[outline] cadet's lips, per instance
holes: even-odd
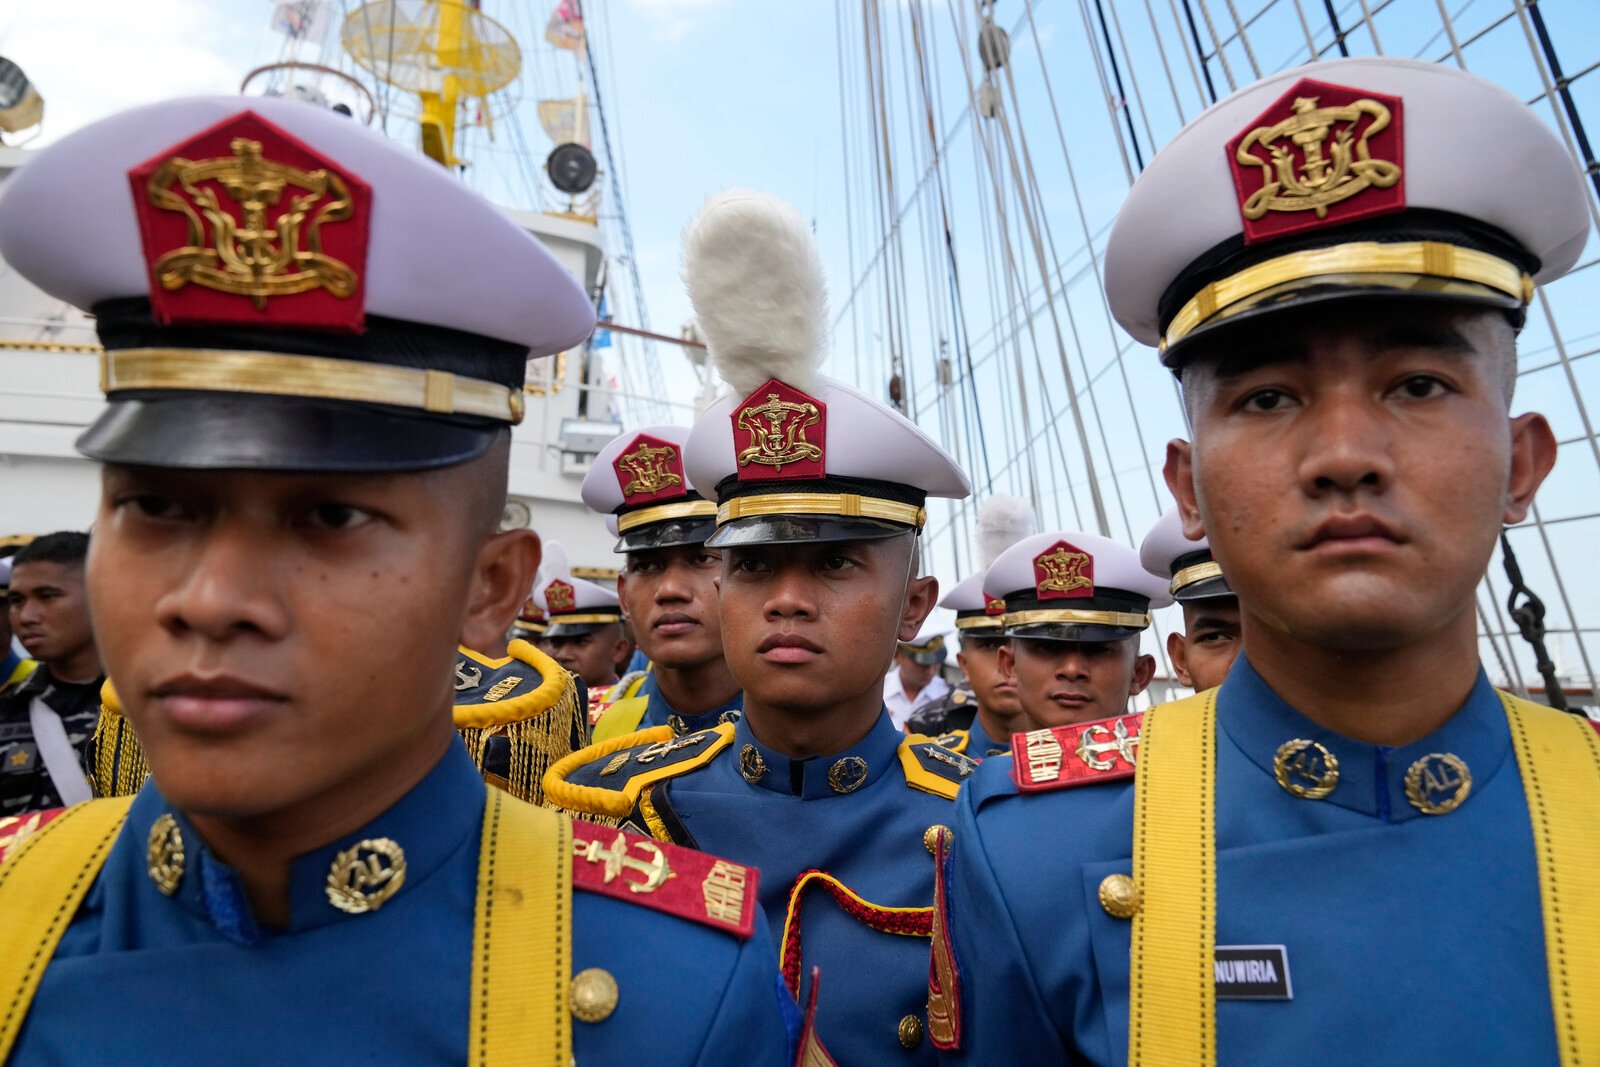
[[[275,711],[288,699],[285,695],[229,675],[186,674],[165,681],[151,690],[151,699],[173,724],[181,729],[202,733],[227,733],[245,728],[258,719]]]
[[[1367,512],[1348,515],[1337,515],[1325,519],[1297,542],[1296,547],[1303,550],[1344,552],[1382,550],[1405,542],[1405,538],[1392,525]]]
[[[652,630],[666,636],[674,636],[687,633],[696,628],[700,625],[699,621],[691,616],[681,613],[666,613],[652,623]]]
[[[824,654],[824,650],[813,642],[799,634],[791,631],[769,635],[758,645],[757,652],[770,662],[785,664],[800,664],[810,662]]]

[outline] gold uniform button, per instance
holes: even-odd
[[[923,845],[930,854],[937,855],[937,847],[939,838],[942,833],[947,841],[953,839],[953,833],[949,828],[940,824],[933,824],[926,829],[923,836]]]
[[[599,1023],[610,1017],[619,1001],[619,987],[614,977],[607,971],[601,968],[588,968],[574,976],[569,988],[569,1005],[573,1015],[580,1021],[588,1023]]]
[[[1115,918],[1130,919],[1138,912],[1142,899],[1142,894],[1130,876],[1118,873],[1107,876],[1101,883],[1098,892],[1099,901],[1106,912]]]
[[[924,1028],[921,1018],[915,1014],[909,1014],[901,1019],[898,1028],[898,1035],[900,1043],[905,1049],[915,1049],[922,1043]]]

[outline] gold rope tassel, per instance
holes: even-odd
[[[121,705],[109,679],[102,687],[102,704],[93,744],[93,769],[91,780],[94,795],[100,798],[130,796],[137,793],[150,773],[140,740],[121,712]]]

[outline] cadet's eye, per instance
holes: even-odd
[[[182,517],[183,509],[175,500],[152,493],[132,493],[117,501],[118,506],[130,507],[142,517],[155,520],[174,520]]]
[[[1409,377],[1400,382],[1397,388],[1405,396],[1412,399],[1425,399],[1441,394],[1447,388],[1444,382],[1432,375],[1418,374]]]
[[[1290,401],[1289,395],[1282,390],[1271,388],[1266,388],[1255,391],[1244,398],[1240,406],[1244,411],[1259,412],[1268,412],[1278,410],[1287,407]]]
[[[739,574],[758,574],[765,570],[765,564],[759,559],[754,557],[740,556],[733,559],[731,566],[732,571]]]
[[[819,566],[822,570],[836,572],[848,569],[854,565],[854,561],[848,556],[841,554],[833,554],[824,556],[819,559]]]
[[[721,562],[721,554],[707,551],[698,553],[694,557],[694,565],[698,567],[720,566]]]
[[[308,510],[306,518],[308,524],[324,530],[339,531],[354,529],[369,522],[373,517],[370,513],[356,506],[342,503],[331,502],[314,505]]]

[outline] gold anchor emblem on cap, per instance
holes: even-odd
[[[167,896],[173,896],[179,887],[185,868],[186,853],[181,831],[173,815],[169,813],[164,813],[152,824],[147,841],[147,870],[150,877],[160,891]]]
[[[742,748],[739,759],[739,769],[742,777],[752,784],[757,784],[767,772],[768,768],[763,758],[754,745],[746,743]]]
[[[1470,771],[1466,763],[1452,753],[1433,753],[1420,758],[1409,767],[1404,780],[1405,795],[1410,804],[1425,814],[1434,815],[1449,813],[1459,807],[1470,794],[1472,783]]]
[[[405,882],[406,862],[403,848],[391,839],[380,838],[363,840],[336,855],[331,864],[325,888],[330,905],[350,914],[362,914],[376,910],[399,891]]]
[[[1280,786],[1292,795],[1304,799],[1322,799],[1332,793],[1339,780],[1339,765],[1337,757],[1327,748],[1316,741],[1305,739],[1293,739],[1283,744],[1277,749],[1274,759],[1274,775]]]
[[[835,762],[829,770],[828,781],[835,792],[842,794],[851,793],[865,783],[868,773],[868,764],[858,756],[846,756]]]

